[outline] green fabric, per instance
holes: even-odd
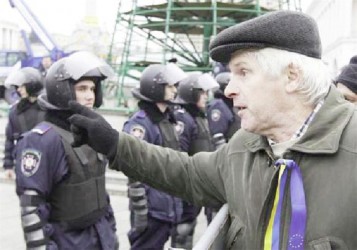
[[[187,154],[148,144],[124,133],[120,134],[116,157],[110,167],[122,171],[131,178],[147,183],[152,186],[183,198],[195,204],[203,206],[218,206],[228,202],[231,226],[227,233],[226,249],[261,249],[277,182],[277,170],[273,166],[275,160],[270,147],[265,137],[239,130],[228,143],[215,152],[211,153],[199,153],[190,158]],[[306,132],[299,141],[284,153],[284,158],[294,159],[302,169],[308,214],[306,241],[306,249],[315,249],[319,247],[312,245],[321,238],[328,238],[333,249],[342,249],[346,246],[350,249],[357,249],[357,141],[357,108],[344,100],[333,85],[327,98]],[[283,218],[284,226],[282,234],[283,241],[286,246],[290,214],[290,210],[285,203],[283,210]]]

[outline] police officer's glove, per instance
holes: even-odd
[[[103,117],[92,110],[74,101],[70,101],[69,104],[70,109],[75,113],[68,119],[71,124],[71,130],[73,134],[74,140],[72,144],[73,147],[78,147],[84,144],[86,144],[93,148],[94,150],[107,156],[110,161],[114,160],[116,154],[118,141],[119,137],[119,133],[114,129],[111,126]]]

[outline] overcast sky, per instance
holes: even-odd
[[[120,0],[23,0],[37,17],[45,28],[51,33],[55,33],[70,34],[75,27],[83,18],[86,12],[86,1],[96,2],[96,12],[100,25],[106,27],[110,33],[114,27],[114,24],[117,12],[118,6]],[[0,0],[0,20],[6,20],[13,21],[19,24],[20,28],[28,30],[30,29],[27,24],[16,9],[10,7],[9,0]]]
[[[86,12],[86,2],[92,2],[92,4],[96,5],[95,11],[101,26],[107,28],[108,32],[113,32],[118,6],[120,1],[122,2],[122,7],[127,8],[131,6],[131,0],[21,0],[26,3],[31,10],[37,17],[47,30],[51,33],[71,34],[71,33],[76,26],[83,18]],[[8,20],[13,21],[19,24],[20,28],[30,30],[29,26],[27,24],[16,9],[10,7],[9,0],[0,0],[0,20]],[[301,0],[304,5],[312,0]]]

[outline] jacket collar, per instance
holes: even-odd
[[[290,150],[306,153],[311,153],[315,154],[319,153],[324,154],[332,154],[337,152],[342,133],[347,124],[351,118],[355,108],[353,104],[346,102],[337,90],[335,86],[332,85],[323,105],[316,115],[305,133],[298,142],[291,147]],[[246,141],[245,144],[249,151],[255,152],[259,150],[266,150],[270,147],[267,141],[266,137],[254,134],[245,138],[252,138]]]

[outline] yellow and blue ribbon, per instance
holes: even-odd
[[[299,167],[294,160],[279,159],[274,165],[279,168],[279,176],[277,189],[271,214],[265,235],[264,244],[264,250],[279,250],[280,240],[280,233],[282,209],[284,197],[284,193],[288,172],[291,171],[290,184],[291,208],[291,219],[290,223],[287,250],[303,250],[304,248],[305,235],[307,214],[304,189],[303,186],[302,175]]]

